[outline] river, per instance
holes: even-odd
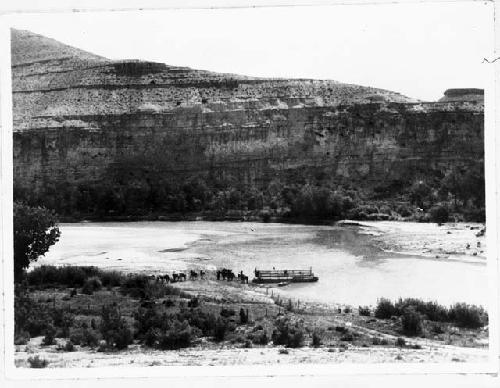
[[[488,298],[486,261],[482,253],[471,261],[472,256],[463,254],[440,256],[436,258],[432,249],[427,252],[414,248],[419,244],[423,247],[437,243],[449,249],[449,245],[465,243],[467,237],[472,244],[477,244],[474,233],[463,225],[438,230],[436,225],[385,222],[382,229],[375,222],[362,227],[353,225],[335,226],[315,226],[269,223],[196,221],[192,222],[129,222],[61,224],[62,238],[37,264],[72,265],[91,265],[125,271],[141,271],[159,273],[192,269],[214,269],[222,267],[232,268],[236,272],[242,270],[252,278],[254,269],[307,269],[311,267],[320,280],[316,283],[293,284],[279,289],[280,294],[296,299],[319,302],[358,305],[374,305],[379,298],[417,297],[446,304],[463,302],[486,305]],[[406,234],[398,231],[410,230]],[[413,241],[410,249],[407,245]]]

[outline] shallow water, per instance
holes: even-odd
[[[487,305],[487,273],[485,264],[437,259],[405,253],[391,253],[383,250],[379,239],[354,226],[315,226],[237,222],[131,222],[127,223],[94,223],[64,224],[60,226],[62,234],[60,241],[40,260],[38,264],[77,265],[91,265],[128,271],[167,272],[192,269],[230,267],[236,272],[243,270],[252,279],[254,268],[267,269],[307,269],[311,267],[320,280],[316,283],[293,284],[278,289],[284,296],[302,300],[358,305],[374,304],[378,298],[418,297],[443,303],[463,302]]]

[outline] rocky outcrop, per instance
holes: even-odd
[[[460,88],[458,89],[449,89],[444,92],[444,97],[439,100],[441,102],[461,102],[465,101],[479,103],[484,104],[484,90],[475,88]]]
[[[13,75],[15,188],[17,195],[46,203],[52,195],[60,211],[69,213],[91,188],[111,184],[129,189],[140,181],[151,189],[155,184],[184,181],[199,175],[215,190],[220,181],[235,182],[246,190],[265,191],[271,181],[282,184],[312,182],[319,185],[339,184],[368,190],[397,182],[402,186],[421,176],[442,176],[452,167],[482,164],[483,157],[483,104],[449,92],[444,101],[432,103],[418,101],[389,91],[332,81],[310,80],[267,79],[217,73],[142,61],[111,61],[25,31],[12,31],[12,69]]]

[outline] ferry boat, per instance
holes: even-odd
[[[254,272],[255,276],[251,283],[263,284],[270,283],[286,284],[290,283],[307,282],[315,282],[320,279],[312,273],[312,267],[308,270],[260,270],[256,268]]]

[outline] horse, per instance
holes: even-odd
[[[187,276],[186,275],[185,273],[179,273],[178,276],[180,282],[182,278],[182,281],[186,281]]]
[[[172,278],[172,282],[177,282],[179,279],[179,274],[175,273],[173,273]]]
[[[167,274],[163,275],[161,275],[157,276],[157,281],[161,282],[162,283],[170,283],[171,280],[169,275]]]
[[[196,280],[198,277],[198,273],[196,271],[192,270],[190,272],[190,279],[192,280]]]
[[[243,274],[242,270],[238,275],[238,280],[243,284],[248,284],[248,276]]]
[[[233,281],[233,280],[235,277],[235,275],[233,271],[231,270],[226,270],[228,271],[226,277],[227,277],[227,281]]]
[[[205,273],[206,275],[205,271],[201,270],[200,269],[199,277],[200,275],[200,279],[205,279]]]

